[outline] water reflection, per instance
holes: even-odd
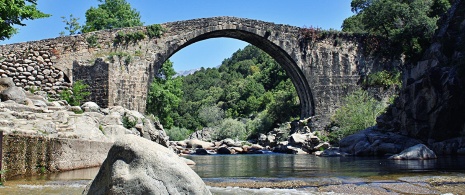
[[[373,176],[389,174],[416,172],[426,172],[451,170],[465,172],[465,165],[460,162],[465,162],[465,156],[451,157],[442,157],[436,160],[387,160],[386,158],[366,157],[318,157],[311,155],[298,155],[276,154],[274,155],[222,155],[200,156],[192,156],[186,157],[195,161],[198,165],[192,166],[193,170],[199,174],[202,178],[223,178],[232,177],[236,178],[251,177],[271,177],[284,178],[288,177],[295,178],[324,177],[338,177],[349,176],[354,177]]]

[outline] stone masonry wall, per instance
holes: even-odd
[[[7,170],[7,172],[1,176],[7,179],[19,175],[34,175],[39,174],[44,171],[50,172],[63,171],[77,169],[100,166],[103,162],[112,144],[109,142],[103,142],[56,138],[49,138],[20,135],[6,135],[3,140],[3,161],[1,170]],[[79,151],[75,149],[79,147]]]
[[[70,86],[70,82],[65,73],[52,65],[57,61],[55,43],[51,43],[46,41],[40,41],[27,44],[19,44],[7,45],[0,47],[0,77],[11,77],[17,86],[27,89],[33,88],[35,90],[43,90],[48,92],[54,94],[68,88]]]

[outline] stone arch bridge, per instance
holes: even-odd
[[[155,73],[166,60],[176,52],[196,42],[212,38],[225,37],[237,39],[253,44],[271,55],[285,70],[292,81],[297,92],[301,103],[301,118],[317,115],[326,120],[339,105],[341,98],[358,87],[361,77],[372,71],[379,69],[391,63],[369,56],[363,56],[360,38],[351,35],[326,32],[313,37],[311,30],[292,26],[235,17],[213,17],[173,22],[161,24],[165,31],[160,37],[152,38],[146,36],[142,39],[133,40],[129,39],[118,41],[118,36],[139,33],[146,34],[148,28],[140,27],[106,30],[72,36],[0,46],[1,64],[0,77],[13,77],[16,84],[27,88],[33,86],[53,93],[69,87],[68,81],[82,80],[91,86],[92,94],[91,100],[104,107],[118,105],[143,112],[145,110],[148,87]]]

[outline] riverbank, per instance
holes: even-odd
[[[243,179],[229,180],[218,182],[206,180],[206,184],[211,187],[212,194],[226,194],[222,192],[229,191],[233,194],[241,192],[256,194],[266,194],[273,191],[280,192],[275,189],[294,189],[285,193],[292,194],[324,194],[329,193],[334,194],[465,194],[465,179],[463,174],[448,174],[444,173],[444,175],[428,176],[415,176],[407,177],[385,176],[366,178],[333,178],[303,179],[285,180],[275,179],[255,180]]]
[[[292,195],[309,194],[465,194],[465,177],[464,173],[456,173],[437,172],[433,173],[389,174],[381,176],[363,177],[326,177],[302,178],[203,178],[209,189],[213,194],[286,194]],[[92,168],[63,172],[64,173],[43,174],[38,176],[17,178],[6,182],[4,186],[0,186],[0,193],[15,195],[30,194],[81,194],[85,187],[98,172],[99,168]]]

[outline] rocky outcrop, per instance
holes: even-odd
[[[420,141],[398,133],[390,132],[383,132],[379,131],[376,127],[372,127],[352,135],[350,135],[344,138],[339,142],[339,146],[341,151],[347,153],[360,156],[371,156],[375,155],[380,156],[388,154],[394,154],[398,153],[407,148],[421,143]]]
[[[127,135],[117,140],[109,151],[107,158],[101,167],[99,172],[93,181],[86,189],[83,194],[202,194],[211,194],[202,180],[184,161],[175,154],[166,148],[160,145],[133,135]]]
[[[403,85],[398,98],[377,121],[377,126],[344,139],[340,142],[341,150],[360,155],[368,155],[388,153],[408,148],[414,143],[423,143],[429,146],[438,154],[456,154],[465,147],[465,142],[460,141],[465,134],[465,46],[465,4],[464,0],[456,0],[446,16],[441,19],[440,26],[432,44],[425,53],[422,60],[417,63],[406,66],[403,77]],[[410,139],[409,145],[390,139],[386,140],[386,136],[394,135],[403,140]],[[367,137],[368,133],[377,135],[377,138]],[[381,150],[374,147],[385,146]]]
[[[66,101],[47,101],[42,92],[31,93],[19,88],[25,95],[25,101],[20,103],[10,100],[0,102],[0,131],[4,133],[3,150],[3,160],[2,169],[9,170],[5,177],[10,177],[24,174],[31,175],[39,173],[37,167],[42,167],[51,172],[99,166],[103,161],[112,143],[119,135],[136,134],[167,147],[168,138],[162,127],[158,122],[154,122],[140,113],[128,110],[121,107],[114,107],[103,109],[94,109],[83,105],[85,112],[81,114],[75,114],[82,111],[80,107],[67,105]],[[0,79],[0,87],[3,92],[16,87],[10,83],[11,79]],[[123,116],[131,116],[129,120],[133,121],[134,126],[126,128],[122,122]],[[87,103],[84,105],[94,105],[94,103]]]

